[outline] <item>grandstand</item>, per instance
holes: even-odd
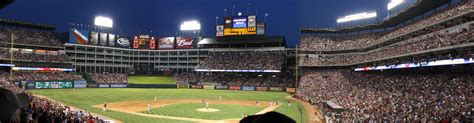
[[[399,122],[437,122],[470,123],[474,122],[474,18],[474,2],[470,0],[414,0],[412,3],[377,23],[346,27],[323,28],[315,27],[302,27],[300,42],[294,49],[288,45],[285,36],[268,34],[266,16],[264,22],[257,18],[258,14],[238,15],[227,15],[227,8],[223,19],[216,16],[216,37],[204,37],[198,21],[183,22],[181,32],[170,34],[147,33],[131,33],[114,30],[110,21],[107,26],[69,23],[68,32],[60,32],[53,25],[9,19],[0,19],[0,122],[90,122],[94,123],[135,122],[238,122],[243,118],[250,118],[254,115],[276,112],[283,114],[292,121],[300,123]],[[11,0],[4,3],[0,2],[1,8],[15,0]],[[191,25],[197,23],[199,27],[185,27]]]
[[[472,1],[461,0],[456,3],[451,3],[443,9],[438,9],[430,14],[423,14],[422,8],[433,9],[439,6],[424,7],[436,4],[444,1],[437,1],[430,4],[419,4],[406,9],[397,15],[377,24],[335,29],[317,28],[302,28],[302,33],[299,58],[299,63],[302,73],[296,96],[321,108],[326,121],[355,122],[353,121],[398,122],[414,121],[427,122],[431,121],[440,122],[473,122],[472,77],[471,72],[473,67],[470,63],[473,59],[473,16],[474,5]],[[423,15],[420,19],[415,20],[411,19]],[[420,15],[410,15],[418,12]]]

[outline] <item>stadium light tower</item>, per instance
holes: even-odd
[[[112,28],[113,26],[113,20],[111,18],[100,16],[96,16],[94,21],[94,25],[104,27]]]
[[[354,14],[345,16],[338,19],[337,18],[337,23],[342,23],[352,21],[371,18],[377,17],[377,13],[375,12],[364,12],[362,13]]]
[[[183,22],[180,26],[180,30],[183,31],[197,31],[201,29],[201,25],[198,21],[194,20],[192,21],[187,21]]]

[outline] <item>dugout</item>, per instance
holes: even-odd
[[[335,114],[340,114],[343,110],[344,112],[344,107],[341,106],[336,103],[337,102],[331,101],[327,101],[323,103],[323,107],[325,110],[325,112],[331,112]]]

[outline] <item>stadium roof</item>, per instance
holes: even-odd
[[[383,21],[379,23],[360,26],[344,28],[334,29],[302,29],[301,32],[304,33],[339,33],[354,32],[368,30],[374,29],[378,29],[392,27],[396,26],[416,17],[432,10],[436,8],[449,2],[451,1],[449,0],[419,0],[419,1],[412,5],[413,6],[408,7],[403,11],[393,16],[391,16]]]
[[[1,9],[7,6],[15,1],[16,0],[0,0],[0,9]]]
[[[285,38],[284,36],[271,36],[247,37],[243,36],[245,37],[239,37],[219,38],[205,38],[200,41],[199,41],[198,45],[224,45],[243,44],[278,44],[286,47],[286,43]]]
[[[54,30],[57,28],[54,26],[45,24],[33,23],[21,21],[5,19],[0,19],[0,25],[5,25],[14,26],[23,27],[39,29],[50,30]]]

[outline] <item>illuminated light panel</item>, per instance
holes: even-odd
[[[404,0],[392,0],[388,3],[387,8],[389,10],[390,10],[394,8],[404,2]]]
[[[76,70],[77,69],[69,68],[40,68],[24,67],[13,67],[13,70],[18,71],[18,70],[29,71],[60,71],[71,72]]]
[[[197,21],[193,20],[195,21],[188,21],[182,22],[184,23],[180,25],[180,30],[184,31],[193,30],[200,30],[201,28],[201,24]]]
[[[365,13],[361,13],[345,16],[341,18],[337,19],[337,23],[342,23],[351,21],[364,19],[377,17],[377,13],[375,12],[363,12]]]
[[[100,16],[96,16],[95,19],[94,24],[97,26],[109,27],[109,28],[113,27],[113,20],[111,18]]]
[[[395,65],[379,66],[371,67],[355,68],[354,71],[364,71],[381,70],[394,69],[413,68],[419,67],[438,66],[451,65],[468,64],[472,64],[474,63],[474,59],[472,58],[468,59],[462,59],[444,60],[439,60],[430,62],[412,63],[401,64]]]
[[[261,73],[259,72],[268,73],[277,73],[282,71],[278,70],[230,70],[214,69],[195,69],[195,71],[200,72],[252,72],[256,73],[254,72]]]

